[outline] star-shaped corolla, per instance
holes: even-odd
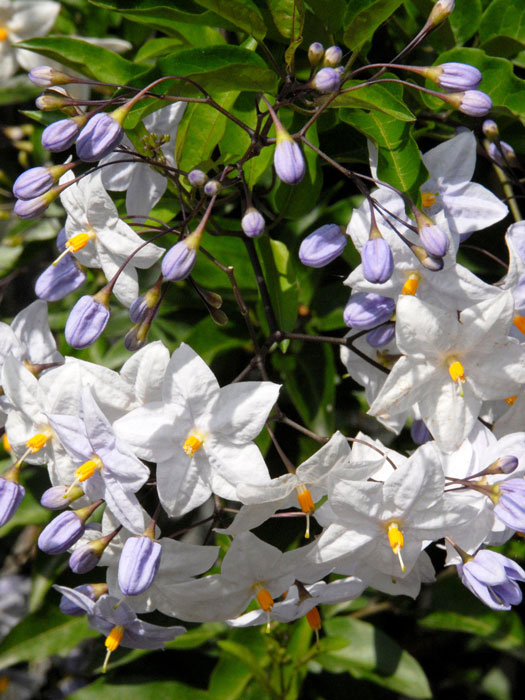
[[[508,208],[491,191],[476,183],[471,182],[476,162],[476,139],[472,131],[464,131],[456,136],[432,149],[423,155],[423,161],[429,172],[430,178],[421,188],[424,211],[439,224],[444,220],[453,236],[463,240],[471,233],[488,227],[504,218],[508,213]]]
[[[63,446],[72,457],[76,465],[75,480],[81,484],[87,496],[93,501],[102,498],[112,512],[125,527],[136,534],[141,534],[144,529],[143,513],[135,495],[149,477],[149,470],[131,451],[124,442],[116,438],[111,425],[96,403],[89,389],[85,389],[82,394],[81,416],[58,414],[50,415],[50,423],[53,430],[58,436]]]
[[[422,418],[441,449],[449,453],[457,448],[473,428],[483,401],[514,396],[525,381],[525,350],[516,340],[507,336],[513,319],[514,307],[511,292],[501,292],[496,298],[481,302],[458,313],[444,310],[413,297],[402,296],[397,304],[396,341],[402,356],[396,363],[369,411],[373,415],[389,415],[404,411],[414,403],[418,403]]]
[[[160,500],[170,516],[181,515],[202,504],[213,493],[225,498],[236,500],[236,487],[243,482],[257,484],[269,481],[268,471],[260,451],[252,441],[260,432],[278,395],[279,385],[268,382],[246,382],[220,387],[214,375],[201,358],[188,345],[182,344],[173,354],[167,368],[163,385],[163,401],[149,403],[132,411],[114,423],[116,434],[133,447],[138,457],[157,462],[157,483]]]
[[[102,170],[102,182],[107,189],[113,191],[126,191],[126,210],[129,215],[138,215],[145,217],[161,198],[167,188],[167,178],[161,169],[155,169],[145,162],[138,160],[131,160],[130,156],[117,149],[110,155],[101,160]],[[184,114],[186,103],[182,102],[175,102],[146,116],[143,121],[144,126],[153,138],[158,137],[162,138],[161,144],[151,155],[157,159],[161,157],[167,165],[175,167],[176,163],[174,159],[175,141],[178,126]],[[134,151],[134,146],[125,135],[120,147],[127,147]],[[120,161],[117,165],[111,166],[105,164],[114,161]],[[129,159],[129,163],[121,162]]]
[[[138,251],[121,272],[113,289],[116,297],[128,307],[138,295],[138,285],[136,268],[146,269],[152,266],[165,251],[151,243],[141,248],[144,242],[118,215],[117,209],[101,183],[101,171],[96,171],[66,188],[60,196],[67,215],[65,227],[67,240],[66,246],[83,266],[101,268],[108,280],[112,278],[124,262],[134,251]],[[70,171],[59,180],[63,184],[74,179],[74,174]]]

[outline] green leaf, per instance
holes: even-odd
[[[159,67],[163,75],[167,76],[171,75],[192,78],[210,92],[227,92],[233,90],[239,91],[272,92],[276,88],[277,76],[266,64],[263,59],[252,51],[241,47],[227,45],[184,50],[172,56],[159,59]],[[203,94],[182,81],[175,81],[171,89],[172,94]]]
[[[302,32],[304,27],[305,13],[304,0],[269,0],[269,8],[275,25],[279,33],[284,37],[291,40],[289,46],[285,53],[285,59],[288,72],[292,72],[295,52],[303,40]]]
[[[33,50],[86,75],[102,81],[123,84],[128,83],[140,76],[145,75],[149,70],[130,61],[109,50],[82,40],[68,37],[46,37],[26,40],[18,44],[17,47]]]
[[[350,49],[355,50],[360,48],[368,39],[372,37],[378,27],[402,4],[403,0],[353,0],[348,4],[344,20],[344,42]]]
[[[236,27],[251,35],[260,41],[265,38],[266,31],[266,27],[263,19],[256,5],[250,0],[195,0],[198,4],[210,10],[215,11],[217,15],[226,19]]]
[[[418,200],[420,187],[428,178],[428,173],[423,163],[421,154],[412,133],[412,125],[372,111],[368,113],[361,111],[342,109],[340,113],[341,119],[355,127],[374,142],[378,150],[378,178],[389,183],[410,196],[414,201]]]
[[[194,325],[190,333],[184,338],[184,342],[190,345],[204,360],[209,365],[217,355],[238,348],[245,347],[247,343],[244,337],[241,329],[237,328],[232,331],[232,327],[219,327],[210,317],[206,317]]]
[[[298,294],[297,281],[291,256],[285,244],[279,241],[264,236],[256,240],[256,246],[261,262],[268,290],[279,327],[285,331],[290,331],[294,328],[298,313]]]
[[[432,694],[425,673],[417,661],[407,652],[401,649],[395,641],[369,623],[356,619],[339,617],[324,621],[324,628],[329,637],[343,638],[348,644],[343,648],[318,655],[315,660],[324,668],[334,673],[348,672],[356,678],[364,678],[403,695],[416,698],[431,698]]]
[[[208,694],[204,691],[172,680],[168,681],[156,681],[129,683],[109,682],[104,678],[99,678],[93,683],[68,696],[72,700],[98,700],[102,697],[106,697],[112,700],[159,700],[160,697],[164,700],[208,700]]]
[[[333,108],[342,107],[357,109],[375,110],[402,121],[414,121],[415,117],[403,101],[402,94],[398,86],[391,84],[373,84],[339,95],[329,106]],[[345,84],[345,88],[355,85],[361,85],[361,81],[349,81]]]
[[[446,61],[454,61],[466,63],[476,67],[483,73],[483,81],[480,88],[491,97],[495,112],[499,108],[520,117],[521,121],[525,124],[525,81],[514,75],[512,64],[506,59],[487,56],[481,49],[462,48],[448,51],[440,55],[436,63],[442,63]],[[442,109],[442,103],[434,98],[424,98],[427,103]]]
[[[223,138],[228,120],[226,116],[209,105],[198,103],[189,103],[177,132],[176,149],[176,160],[180,169],[187,171],[203,166],[206,171],[209,165],[208,161],[215,147]],[[228,110],[233,104],[239,93],[232,91],[221,96],[221,106]]]
[[[217,643],[219,647],[229,655],[232,656],[247,667],[263,688],[269,689],[269,683],[260,658],[246,646],[238,642],[230,640],[222,640]]]
[[[23,661],[34,661],[46,658],[54,654],[65,655],[85,638],[99,636],[98,632],[88,629],[86,618],[75,618],[62,614],[55,605],[50,603],[36,612],[29,615],[13,628],[3,641],[0,653],[0,668],[4,668]]]
[[[346,0],[307,0],[307,4],[310,6],[314,13],[316,22],[322,21],[326,26],[329,32],[334,33],[343,27],[345,11],[347,4]]]
[[[510,3],[505,0],[494,0],[487,9],[483,15],[479,29],[479,36],[482,47],[487,53],[504,57],[511,57],[518,53],[525,45],[525,5],[518,3]]]
[[[482,9],[481,0],[471,0],[459,3],[458,2],[448,20],[452,29],[454,35],[458,44],[462,44],[473,36],[479,27],[481,21]]]
[[[247,665],[239,664],[237,658],[230,658],[223,656],[215,666],[211,675],[208,691],[210,700],[237,700],[243,693],[248,683],[253,677],[253,673]]]

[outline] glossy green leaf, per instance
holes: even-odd
[[[353,0],[348,4],[344,19],[344,42],[350,49],[355,50],[364,44],[368,39],[372,37],[375,31],[384,21],[388,19],[397,8],[402,4],[403,0]]]
[[[390,83],[370,85],[344,93],[337,97],[330,105],[331,108],[344,107],[355,109],[361,109],[372,110],[380,112],[402,121],[414,121],[415,117],[405,104],[402,96],[402,92],[396,91],[393,84]],[[357,81],[349,81],[345,84],[345,88],[361,84]]]
[[[256,5],[250,0],[195,0],[199,5],[213,11],[218,15],[228,20],[231,24],[261,41],[264,37],[266,33],[266,29],[264,21]]]
[[[481,21],[482,11],[482,5],[481,0],[468,0],[468,2],[458,2],[448,20],[452,29],[454,35],[458,44],[462,44],[473,36],[479,27]]]
[[[192,78],[210,92],[251,91],[272,92],[276,86],[277,76],[266,64],[260,56],[249,50],[241,47],[227,45],[181,51],[174,56],[164,57],[159,60],[159,68],[164,76],[172,75]],[[182,81],[175,81],[170,90],[172,94],[203,94],[194,88],[190,88]]]
[[[304,0],[269,0],[269,8],[275,25],[279,33],[284,37],[290,40],[289,46],[285,53],[285,60],[288,72],[292,72],[295,52],[303,39],[302,33],[304,28],[305,12]]]
[[[286,331],[290,331],[294,328],[298,312],[298,295],[297,282],[292,258],[288,249],[285,244],[279,241],[264,236],[256,240],[256,246],[261,262],[272,305],[280,328]]]
[[[227,654],[233,657],[249,668],[252,674],[257,680],[263,688],[268,688],[269,683],[260,658],[247,646],[239,642],[231,640],[222,640],[218,642],[218,646]]]
[[[83,74],[105,82],[124,84],[128,83],[141,76],[145,75],[149,69],[134,63],[109,50],[82,40],[68,37],[46,37],[26,40],[17,45],[22,48],[30,49],[59,62]]]
[[[224,655],[215,666],[211,675],[208,691],[210,700],[236,700],[242,696],[247,685],[253,677],[253,673],[247,665],[243,664],[239,664],[238,660]]]
[[[479,28],[479,36],[482,47],[487,53],[502,57],[515,55],[525,46],[525,5],[519,3],[507,2],[507,0],[494,0],[484,13]]]
[[[177,132],[176,149],[176,160],[180,168],[185,171],[200,167],[208,168],[208,162],[213,150],[223,137],[228,119],[225,115],[208,105],[199,103],[189,103]],[[234,91],[221,95],[221,105],[226,109],[230,109],[239,94]]]
[[[367,679],[405,696],[417,698],[431,698],[432,694],[425,674],[418,662],[392,639],[369,623],[357,619],[337,617],[325,621],[324,628],[328,636],[345,639],[348,644],[343,648],[318,655],[315,660],[324,668],[334,673],[348,672],[354,677]]]
[[[420,186],[428,179],[428,174],[422,160],[421,154],[412,133],[412,125],[372,111],[368,113],[362,111],[342,109],[340,113],[341,119],[355,127],[374,142],[378,150],[378,178],[387,182],[410,196],[415,202],[418,198]]]
[[[204,691],[172,680],[168,681],[155,681],[131,683],[127,682],[110,682],[102,676],[91,684],[70,695],[71,700],[100,700],[101,696],[114,700],[208,700],[208,694]]]
[[[4,668],[23,661],[35,661],[46,658],[54,654],[65,655],[85,638],[99,636],[98,632],[88,629],[86,617],[76,618],[61,614],[55,604],[51,603],[29,615],[13,628],[3,641],[0,652],[0,668]]]

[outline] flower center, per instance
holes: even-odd
[[[26,447],[29,452],[33,454],[41,450],[45,445],[50,436],[43,433],[37,433],[29,439],[26,443]]]
[[[401,294],[414,296],[416,293],[418,288],[419,282],[421,278],[419,274],[413,271],[408,277],[401,290]]]
[[[204,435],[198,431],[195,431],[188,436],[183,445],[183,449],[189,457],[193,457],[196,451],[200,449],[204,441]]]
[[[5,27],[0,27],[0,42],[3,42],[7,40],[9,35],[8,36],[8,32]]]
[[[53,261],[52,265],[55,266],[69,253],[74,253],[83,249],[91,239],[95,237],[95,231],[88,232],[90,233],[83,232],[76,234],[69,239],[63,252]]]
[[[504,399],[504,400],[509,406],[513,406],[516,401],[518,397],[517,395],[513,395]]]
[[[400,563],[401,569],[403,572],[406,570],[401,554],[401,550],[404,546],[404,537],[398,523],[394,522],[388,525],[388,531],[387,531],[389,542],[393,552],[398,558]]]
[[[96,470],[101,470],[103,466],[102,462],[98,456],[94,455],[92,459],[87,461],[77,468],[74,475],[76,483],[80,482],[81,483],[87,480],[92,477]]]
[[[426,208],[428,208],[435,204],[438,194],[439,193],[425,192],[423,193],[422,194],[422,206]]]
[[[455,382],[461,383],[465,381],[465,374],[464,369],[462,363],[458,360],[453,360],[449,365],[448,369],[451,379]]]

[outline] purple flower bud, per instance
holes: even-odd
[[[499,137],[499,130],[497,124],[494,120],[488,119],[483,122],[482,129],[485,136],[491,141]]]
[[[364,244],[361,255],[362,257],[362,268],[363,274],[366,280],[372,283],[382,284],[389,280],[392,274],[394,267],[393,256],[388,242],[382,237],[371,238]]]
[[[410,429],[411,436],[413,441],[417,445],[421,445],[434,439],[425,424],[423,420],[418,419],[414,420]]]
[[[167,251],[162,260],[161,269],[163,276],[170,281],[178,281],[187,278],[190,274],[195,264],[197,256],[197,250],[192,247],[188,247],[187,242],[187,238],[177,243]]]
[[[303,179],[306,167],[304,158],[298,144],[294,142],[286,131],[282,132],[278,131],[276,144],[274,154],[274,165],[276,173],[282,182],[291,185],[296,185]]]
[[[48,168],[42,167],[34,167],[21,174],[15,181],[13,188],[13,192],[14,196],[20,199],[27,200],[32,199],[47,192],[55,183],[55,179]]]
[[[60,510],[70,505],[75,500],[83,495],[83,491],[81,487],[75,487],[71,489],[65,485],[59,485],[57,486],[51,487],[42,494],[40,502],[42,506],[50,510]]]
[[[14,515],[25,495],[25,491],[24,487],[15,481],[1,477],[0,478],[0,527],[7,523]]]
[[[458,573],[463,584],[488,607],[497,610],[509,610],[512,606],[520,603],[522,599],[522,593],[516,581],[525,581],[525,572],[517,563],[505,556],[493,551],[484,549],[477,552],[473,558],[469,558],[466,562],[457,566]]]
[[[86,162],[94,162],[99,160],[113,151],[120,143],[124,135],[124,131],[119,122],[107,113],[98,113],[93,116],[79,134],[76,144],[76,151],[79,158]]]
[[[41,141],[44,148],[52,152],[58,152],[63,151],[71,147],[76,140],[80,130],[80,126],[77,120],[71,119],[64,119],[50,125],[43,130]]]
[[[86,610],[78,605],[72,600],[63,594],[59,604],[59,608],[63,614],[74,616],[83,616],[86,612]],[[72,589],[89,597],[94,603],[97,599],[97,588],[98,584],[83,584]]]
[[[467,64],[452,62],[448,62],[435,67],[441,70],[436,80],[439,86],[447,90],[455,91],[468,90],[476,90],[480,85],[482,78],[481,72],[476,68]]]
[[[63,298],[83,285],[86,280],[86,274],[73,257],[68,255],[60,260],[55,265],[51,265],[45,269],[37,279],[35,283],[35,293],[38,297],[47,301],[56,301]]]
[[[69,510],[60,514],[47,525],[41,533],[38,539],[38,545],[41,550],[52,555],[64,553],[82,536],[85,530],[85,522],[73,511]]]
[[[350,327],[360,330],[367,330],[390,320],[395,310],[395,303],[393,299],[377,294],[370,292],[365,293],[359,293],[352,295],[345,308],[343,316],[345,324]]]
[[[21,219],[29,219],[36,218],[44,213],[44,212],[52,201],[58,196],[60,189],[55,187],[36,197],[29,199],[19,199],[17,200],[13,209],[14,213]]]
[[[122,551],[118,569],[118,580],[119,586],[124,595],[139,595],[151,586],[160,566],[162,547],[159,543],[146,536],[129,538],[125,543]]]
[[[191,186],[197,188],[202,187],[208,182],[208,177],[206,173],[199,169],[194,169],[188,173],[187,178]]]
[[[71,104],[71,98],[65,89],[57,87],[46,90],[35,101],[35,105],[39,110],[44,111],[59,110],[66,106]]]
[[[101,554],[91,541],[76,549],[71,555],[69,561],[69,566],[74,573],[79,574],[87,573],[96,567],[100,559]]]
[[[77,349],[82,349],[88,347],[95,342],[104,330],[108,322],[110,315],[110,310],[105,304],[98,301],[93,296],[85,295],[78,300],[70,312],[65,328],[65,338],[69,345]]]
[[[265,226],[265,220],[261,213],[255,207],[248,207],[241,221],[241,227],[246,236],[253,238],[261,236],[263,234]]]
[[[215,196],[219,194],[222,188],[222,186],[220,182],[216,180],[210,180],[206,182],[203,189],[205,194],[210,197]]]
[[[340,72],[333,68],[329,67],[324,67],[314,77],[311,82],[311,87],[321,92],[326,93],[333,92],[339,88],[341,76]]]
[[[509,474],[516,470],[519,464],[519,460],[515,456],[511,455],[506,455],[499,458],[491,465],[494,470],[497,470],[496,474],[497,473]]]
[[[331,67],[337,67],[341,62],[343,57],[343,53],[340,47],[336,46],[332,46],[327,48],[324,54],[323,65]]]
[[[387,323],[366,333],[366,340],[371,347],[378,348],[388,345],[395,337],[395,323]]]
[[[66,83],[77,82],[74,78],[59,70],[48,66],[38,66],[30,71],[28,75],[29,79],[35,84],[42,87],[49,87],[53,85],[68,84]]]
[[[478,90],[468,90],[462,93],[455,93],[462,96],[460,98],[460,103],[457,108],[463,113],[469,116],[478,117],[483,117],[491,111],[492,107],[492,101],[486,93]]]
[[[521,478],[515,478],[500,483],[495,487],[499,491],[497,503],[495,504],[494,513],[500,521],[513,530],[521,531],[525,530],[525,480]]]
[[[151,310],[144,296],[139,296],[132,302],[129,308],[129,316],[131,321],[136,324],[142,322],[146,317]]]
[[[321,268],[333,261],[342,253],[348,241],[347,237],[336,224],[328,224],[320,227],[303,239],[299,249],[299,259],[304,265],[315,268]]]
[[[313,42],[308,49],[308,59],[312,67],[316,67],[322,58],[324,53],[324,49],[323,45],[319,42]]]
[[[442,258],[447,253],[449,246],[449,239],[445,232],[437,225],[433,224],[434,225],[423,225],[419,230],[420,239],[426,251],[432,256],[438,258]]]
[[[491,142],[488,146],[488,153],[491,159],[503,168],[510,166],[513,167],[519,167],[519,162],[515,152],[511,145],[503,141],[499,141],[497,142]]]

